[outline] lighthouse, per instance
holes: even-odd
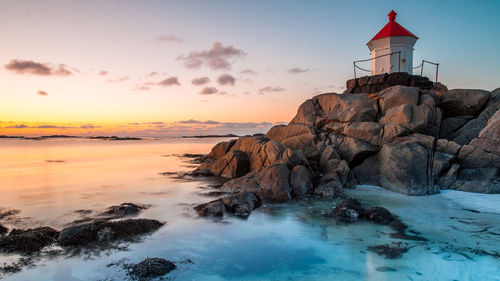
[[[396,22],[396,17],[397,13],[392,10],[388,15],[390,21],[366,44],[370,50],[371,60],[371,69],[370,74],[375,75],[387,73],[402,72],[406,72],[412,76],[413,62],[413,48],[418,38],[418,37]]]

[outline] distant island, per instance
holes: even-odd
[[[142,140],[142,138],[134,137],[129,137],[107,136],[96,136],[84,137],[80,136],[62,135],[51,135],[35,137],[19,136],[14,136],[0,135],[0,139],[5,138],[21,139],[32,140],[39,140],[55,138],[69,138],[90,139],[111,140]]]
[[[180,137],[183,138],[211,138],[228,137],[240,137],[237,135],[233,134],[229,134],[219,135],[214,134],[210,135],[202,135],[184,136]]]

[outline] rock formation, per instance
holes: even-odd
[[[428,195],[438,193],[440,189],[454,189],[473,192],[500,193],[500,89],[490,92],[482,90],[448,90],[443,86],[431,89],[398,85],[386,87],[375,93],[330,93],[318,95],[304,102],[288,125],[279,125],[272,128],[263,136],[249,136],[217,144],[199,167],[195,170],[194,174],[219,176],[229,180],[220,188],[225,191],[234,193],[246,192],[258,197],[245,207],[245,212],[258,206],[254,202],[281,202],[308,195],[328,197],[337,195],[345,188],[351,188],[356,184],[367,184],[378,185],[386,189],[409,195]],[[219,210],[218,216],[229,209],[222,199],[208,203]]]

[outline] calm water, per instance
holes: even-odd
[[[261,207],[245,220],[232,217],[216,220],[198,218],[192,209],[194,204],[213,200],[199,195],[209,183],[202,181],[180,181],[159,174],[163,172],[191,170],[190,163],[174,154],[191,153],[207,153],[213,145],[222,139],[173,139],[130,141],[112,141],[69,139],[53,139],[40,141],[0,139],[0,208],[20,210],[19,214],[0,220],[5,226],[22,228],[47,225],[60,229],[81,216],[74,210],[87,209],[100,211],[109,206],[127,202],[152,205],[139,216],[168,222],[165,226],[139,243],[125,245],[127,250],[114,250],[69,257],[39,258],[20,272],[1,276],[7,280],[127,280],[126,271],[120,266],[109,265],[118,262],[135,263],[147,257],[161,257],[178,262],[178,269],[167,275],[168,279],[179,280],[500,280],[500,259],[487,253],[500,253],[500,196],[446,191],[438,195],[423,197],[409,197],[393,193],[374,187],[362,186],[346,192],[351,196],[358,198],[367,206],[382,205],[398,216],[414,230],[427,238],[429,242],[405,241],[389,238],[390,228],[366,222],[346,225],[319,215],[335,206],[336,201],[310,198],[300,201]],[[368,246],[399,242],[408,243],[410,250],[398,259],[386,259],[366,250]],[[0,265],[18,261],[19,255],[0,256]],[[463,209],[473,209],[481,213],[473,212]],[[194,263],[184,263],[188,258]]]

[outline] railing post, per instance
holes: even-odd
[[[356,62],[353,62],[353,67],[354,75],[354,79],[356,79]]]
[[[423,75],[424,61],[425,60],[422,60],[421,69],[421,78]]]
[[[435,84],[437,87],[438,79],[438,71],[439,63],[437,63],[436,66],[436,73]]]

